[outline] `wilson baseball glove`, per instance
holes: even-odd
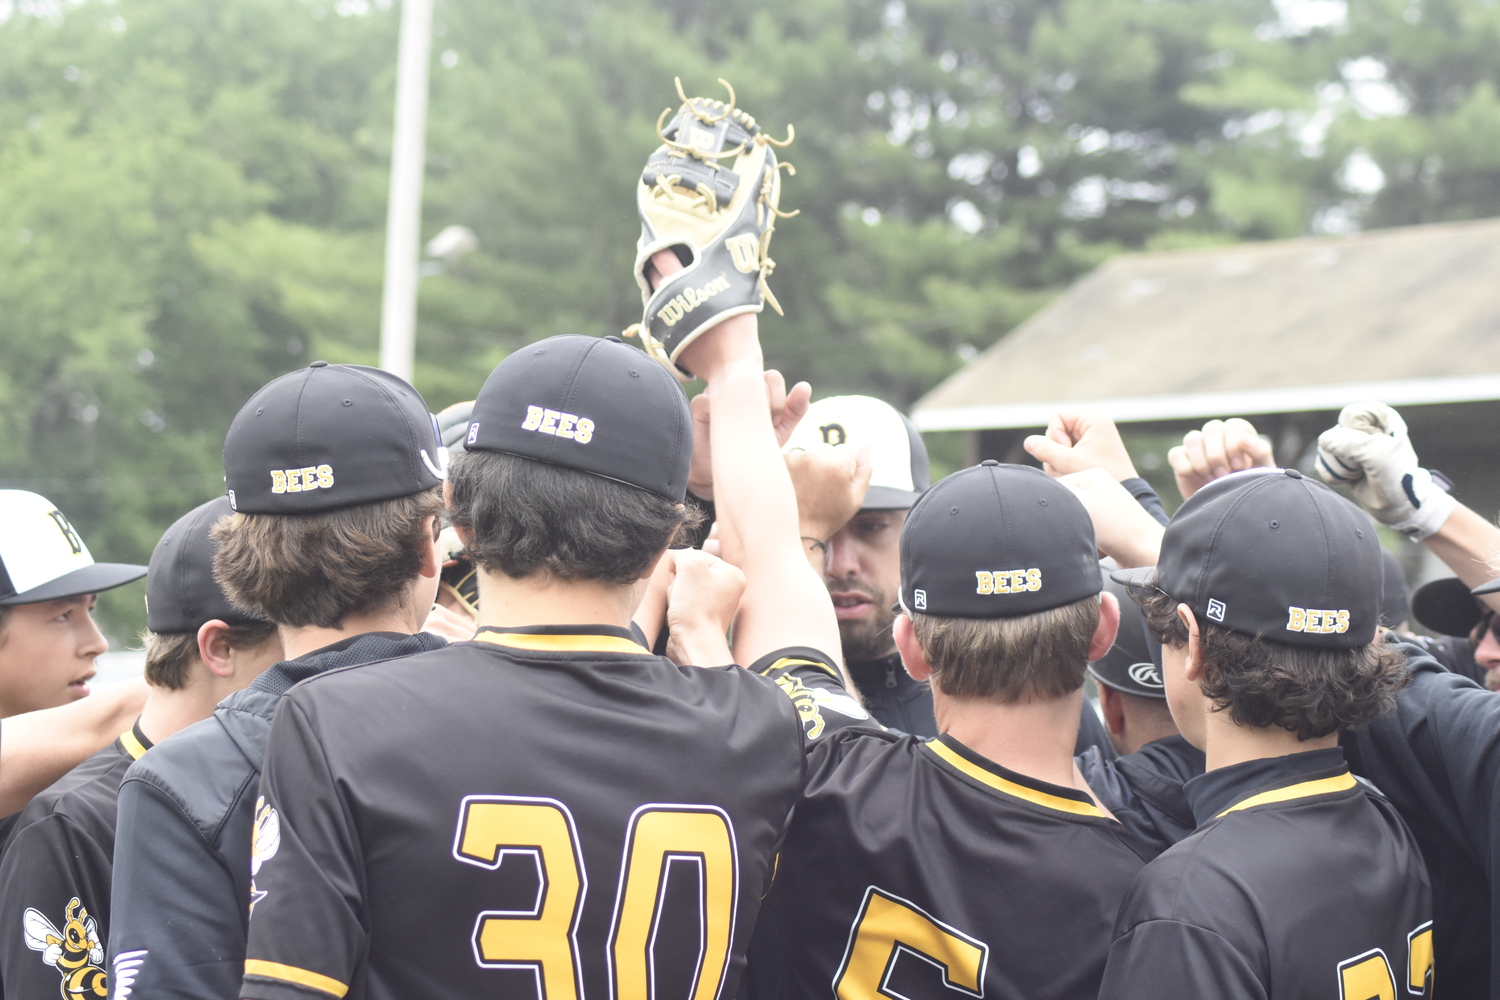
[[[795,136],[790,126],[785,141],[773,140],[749,115],[735,107],[734,89],[724,80],[717,81],[729,92],[729,103],[702,97],[687,98],[679,78],[675,83],[683,104],[664,127],[670,107],[658,118],[657,131],[663,143],[649,158],[636,193],[642,229],[634,268],[645,308],[642,322],[624,331],[627,336],[639,336],[645,349],[684,382],[694,377],[676,362],[681,353],[700,333],[732,315],[760,312],[767,301],[780,314],[782,309],[766,283],[775,265],[768,252],[776,218],[796,215],[779,211],[780,171],[796,174],[791,164],[778,162],[773,147],[786,147]],[[653,254],[671,247],[686,266],[652,290],[646,272]]]

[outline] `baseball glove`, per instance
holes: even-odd
[[[735,107],[734,89],[724,80],[717,81],[729,91],[728,103],[701,97],[687,98],[679,78],[675,83],[683,104],[664,128],[670,108],[663,110],[656,127],[663,144],[650,156],[636,191],[642,228],[634,270],[645,308],[643,320],[625,331],[626,336],[639,336],[646,351],[686,383],[694,377],[676,362],[683,349],[703,331],[731,316],[761,311],[766,301],[780,314],[782,309],[766,283],[775,265],[768,252],[776,218],[796,215],[779,211],[780,169],[796,174],[792,165],[778,162],[772,147],[786,147],[795,136],[790,126],[785,141],[773,140],[750,116]],[[652,290],[646,272],[653,253],[672,247],[686,266]]]

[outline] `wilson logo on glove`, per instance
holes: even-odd
[[[683,316],[718,294],[729,290],[730,286],[727,277],[722,274],[700,288],[689,287],[666,303],[657,314],[668,326],[674,326]]]
[[[701,97],[687,98],[679,79],[675,82],[682,103],[674,116],[668,107],[656,123],[661,145],[649,158],[637,189],[637,207],[642,226],[635,264],[635,276],[642,291],[643,320],[624,331],[626,336],[639,336],[645,350],[683,382],[694,377],[677,362],[682,351],[699,335],[731,316],[761,312],[766,302],[780,314],[781,308],[766,283],[775,265],[768,252],[776,218],[796,215],[779,210],[781,170],[796,174],[790,164],[778,162],[773,148],[789,145],[794,134],[789,125],[786,141],[770,138],[749,115],[735,107],[734,89],[724,80],[719,81],[728,91],[728,103]],[[653,290],[648,274],[653,254],[670,248],[684,265],[682,270],[663,278]],[[711,299],[712,308],[698,308]]]

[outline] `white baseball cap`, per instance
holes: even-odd
[[[869,396],[851,395],[830,397],[813,402],[783,450],[804,449],[813,444],[824,443],[836,446],[869,444],[873,475],[861,509],[873,510],[910,508],[931,484],[929,460],[922,438],[910,420],[889,404]]]
[[[68,598],[108,590],[141,578],[148,571],[146,566],[95,562],[76,530],[57,507],[39,494],[18,490],[0,490],[0,606],[19,605]]]

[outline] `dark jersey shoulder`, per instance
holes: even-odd
[[[1165,851],[1139,875],[1121,907],[1101,998],[1267,997],[1282,1000],[1325,998],[1337,982],[1343,996],[1382,996],[1430,994],[1433,960],[1431,890],[1417,845],[1389,802],[1361,786],[1341,763],[1337,768],[1294,775],[1215,804],[1215,812],[1190,836]]]
[[[988,997],[1091,998],[1097,993],[1117,905],[1146,858],[1086,794],[1007,771],[946,736],[932,741],[848,729],[811,751],[806,789],[794,815],[752,947],[746,997],[827,996],[831,985],[837,995],[937,996],[945,980],[969,993]]]
[[[646,652],[625,636],[533,632],[480,642],[319,676],[296,687],[281,704],[269,742],[252,858],[255,883],[245,994],[266,1000],[308,996],[307,989],[375,998],[441,995],[534,995],[540,968],[545,995],[610,994],[612,979],[627,996],[646,989],[646,978],[682,996],[703,979],[732,991],[775,851],[800,786],[804,763],[798,710],[775,684],[740,667],[684,668]]]
[[[20,816],[0,863],[0,977],[11,997],[56,995],[67,981],[103,993],[105,986],[104,944],[107,940],[113,852],[119,788],[130,765],[145,748],[137,735],[127,734],[79,765],[31,801]]]

